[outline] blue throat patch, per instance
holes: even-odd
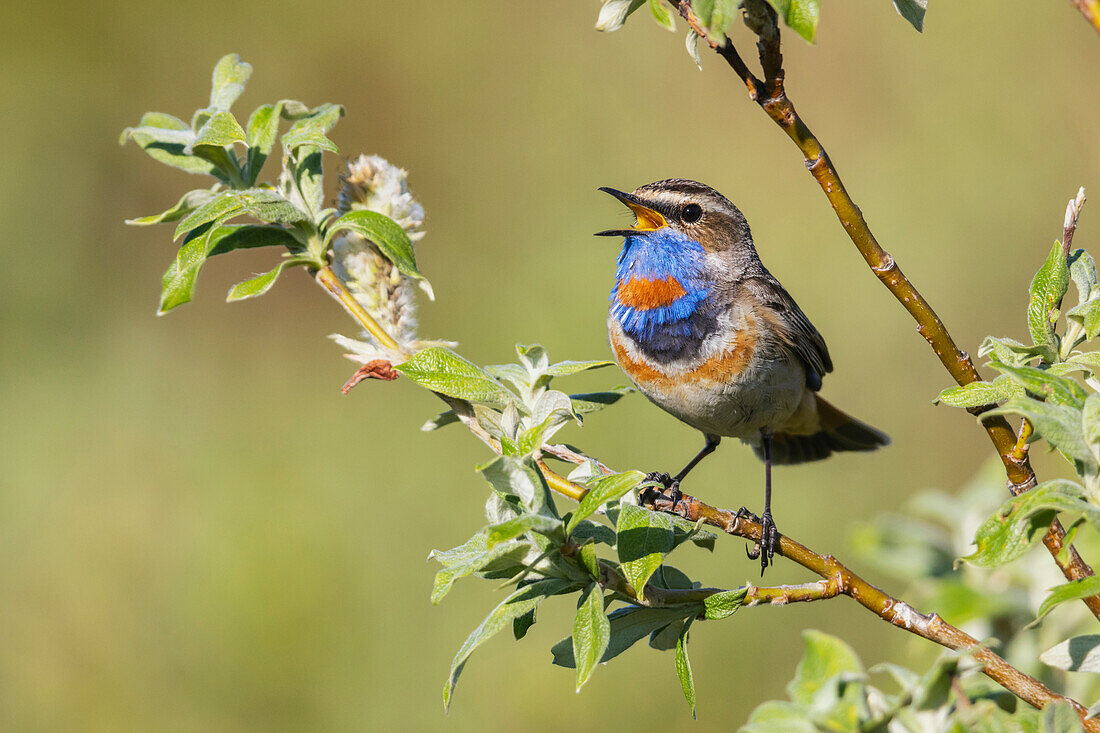
[[[703,341],[717,326],[715,309],[708,301],[710,290],[704,275],[705,255],[702,245],[668,228],[649,233],[627,236],[619,256],[615,284],[610,296],[612,315],[643,352],[659,361],[669,361],[686,357],[697,352]],[[619,284],[629,282],[632,278],[655,281],[671,278],[678,282],[685,292],[669,304],[647,309],[638,309],[622,303],[618,298]]]

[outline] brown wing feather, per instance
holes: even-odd
[[[832,371],[833,367],[824,339],[785,289],[766,270],[764,275],[751,278],[745,282],[763,307],[764,313],[774,333],[793,355],[797,356],[817,378],[807,375],[808,385],[815,390],[820,387],[821,377]]]

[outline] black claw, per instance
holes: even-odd
[[[764,572],[771,563],[779,543],[779,533],[770,513],[766,511],[761,519],[762,531],[762,535],[760,544],[761,550],[759,554],[761,565],[761,576],[763,576]]]
[[[666,489],[671,488],[674,479],[668,473],[660,472],[650,472],[645,477],[644,481],[649,482],[653,482],[661,484]]]

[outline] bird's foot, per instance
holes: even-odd
[[[739,518],[749,520],[762,526],[762,538],[751,547],[746,547],[746,554],[749,559],[759,559],[761,564],[761,576],[772,562],[776,549],[779,545],[779,539],[780,535],[770,513],[766,511],[762,517],[756,515],[745,507],[741,507],[735,515]]]
[[[644,481],[657,483],[661,486],[663,490],[657,490],[655,486],[643,490],[643,497],[646,492],[650,492],[657,496],[651,496],[653,503],[657,503],[658,499],[663,502],[668,502],[669,506],[673,506],[680,501],[683,495],[679,487],[679,480],[671,476],[667,473],[659,472],[651,472],[645,476]]]

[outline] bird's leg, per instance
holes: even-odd
[[[673,503],[678,502],[682,495],[679,489],[680,483],[697,464],[716,449],[720,442],[721,438],[715,435],[705,434],[706,444],[679,473],[671,477],[666,473],[653,472],[646,476],[646,480],[660,483],[665,489],[670,491]]]
[[[761,577],[772,560],[779,538],[779,534],[772,517],[770,508],[771,494],[771,434],[762,433],[762,443],[765,466],[765,499],[764,512],[761,518],[762,532],[759,555],[761,563]]]

